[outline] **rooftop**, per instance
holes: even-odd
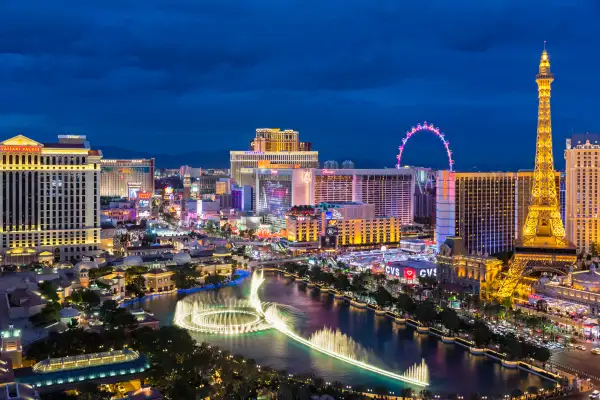
[[[32,368],[33,372],[44,373],[93,367],[96,366],[114,364],[127,362],[135,360],[140,357],[138,353],[132,350],[126,349],[108,352],[87,354],[76,356],[71,356],[59,358],[52,358],[44,360],[35,364]]]

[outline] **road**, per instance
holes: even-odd
[[[553,354],[551,361],[558,364],[563,365],[572,369],[575,371],[581,371],[592,376],[597,378],[595,382],[600,383],[600,355],[591,354],[591,343],[585,343],[586,349],[585,351],[573,349],[566,350]]]

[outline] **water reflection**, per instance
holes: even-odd
[[[419,334],[411,327],[395,324],[388,318],[374,315],[372,311],[353,307],[279,276],[270,276],[260,290],[260,298],[264,301],[270,301],[293,306],[307,317],[298,321],[297,331],[305,337],[325,327],[339,330],[376,354],[381,367],[386,367],[395,372],[400,372],[424,358],[429,366],[431,381],[431,390],[467,394],[471,392],[478,392],[490,395],[505,394],[518,387],[524,390],[530,386],[548,386],[549,382],[523,371],[502,368],[500,364],[483,356],[474,356],[460,346],[444,343],[434,337]],[[269,365],[279,370],[286,370],[291,373],[313,373],[329,381],[337,380],[352,385],[362,384],[372,387],[383,385],[397,389],[403,387],[402,383],[356,368],[306,347],[273,330],[241,336],[218,336],[193,333],[197,341],[205,341],[246,357],[253,358],[261,365]],[[171,324],[178,295],[168,295],[143,301],[143,307],[151,311],[161,320],[161,324]],[[249,291],[247,283],[236,287],[221,289],[223,295],[245,297]],[[140,308],[140,304],[131,307]]]

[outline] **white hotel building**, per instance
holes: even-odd
[[[590,252],[592,243],[600,246],[600,219],[599,215],[600,197],[600,134],[576,134],[566,141],[565,159],[566,163],[566,226],[567,238],[581,251]]]
[[[78,260],[84,255],[96,254],[100,240],[100,216],[99,212],[100,196],[99,189],[101,152],[90,148],[85,136],[64,135],[58,137],[58,143],[40,143],[20,135],[0,143],[0,254],[2,264],[26,264],[38,261],[55,261]]]

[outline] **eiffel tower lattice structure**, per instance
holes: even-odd
[[[497,293],[497,297],[502,299],[511,298],[523,276],[534,271],[546,271],[558,273],[566,273],[576,260],[576,249],[568,241],[565,236],[565,231],[559,209],[559,200],[556,186],[552,144],[552,131],[550,105],[551,84],[554,78],[550,70],[550,61],[549,56],[544,46],[536,79],[539,99],[535,167],[532,186],[531,200],[523,229],[521,242],[516,246],[514,255],[509,264],[509,269]]]

